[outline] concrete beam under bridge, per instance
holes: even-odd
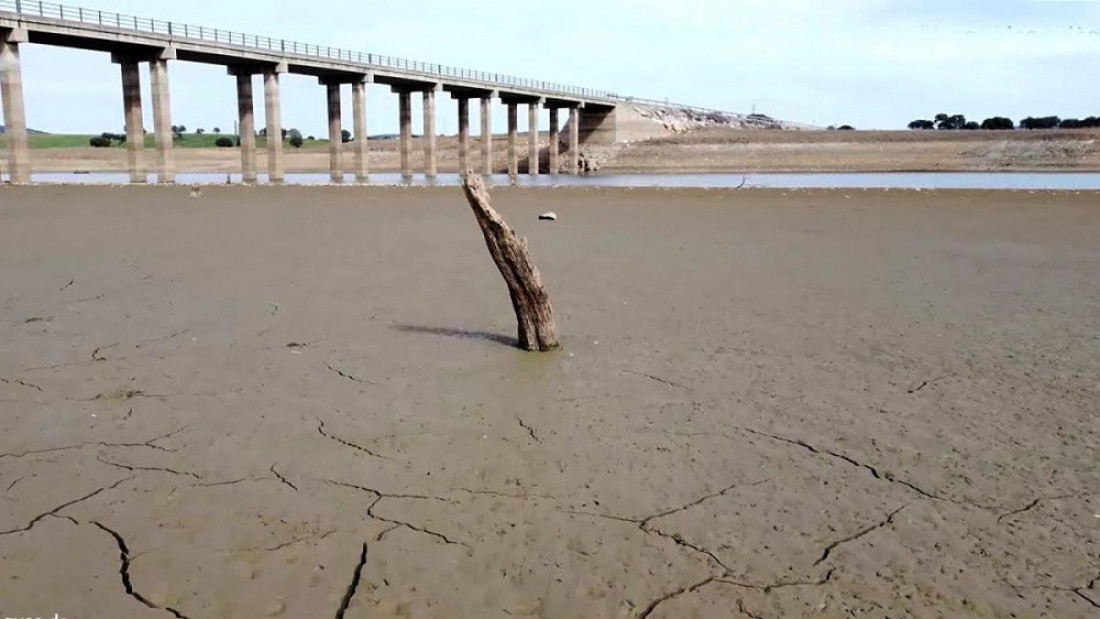
[[[542,98],[539,101],[528,104],[528,175],[535,176],[539,175],[540,161],[539,136],[539,106],[542,102]]]
[[[8,155],[8,166],[10,181],[14,184],[30,183],[30,157],[22,79],[20,44],[27,42],[27,31],[20,29],[0,30],[0,97],[5,121]]]
[[[440,83],[429,83],[413,82],[400,85],[392,85],[391,90],[399,94],[400,120],[400,147],[403,177],[408,179],[412,173],[410,160],[411,144],[411,93],[422,92],[424,117],[422,142],[424,147],[424,173],[429,177],[436,177],[438,165],[435,105],[436,93],[443,89]]]
[[[450,85],[443,85],[442,90],[449,93],[452,99],[457,100],[458,110],[458,167],[460,175],[470,171],[470,147],[469,104],[470,99],[479,99],[481,103],[481,110],[482,166],[485,174],[491,174],[492,141],[491,128],[491,99],[497,95],[496,91],[489,89]]]
[[[352,88],[353,102],[353,134],[354,172],[357,183],[368,181],[369,161],[369,146],[367,128],[366,103],[366,86],[375,81],[373,72],[365,73],[342,73],[319,77],[317,81],[328,88],[328,103],[330,151],[330,176],[334,182],[343,182],[342,141],[340,87],[344,84],[350,84]]]
[[[153,109],[156,158],[155,172],[160,183],[169,184],[175,182],[174,137],[172,130],[168,61],[176,59],[175,48],[171,46],[159,49],[148,49],[138,53],[112,53],[112,62],[121,65],[125,122],[127,134],[127,156],[131,183],[145,183],[147,179],[143,158],[145,136],[140,78],[140,63],[148,62],[150,66],[151,92]]]
[[[252,137],[247,139],[250,145],[246,147],[245,126],[246,108],[252,116],[252,101],[251,76],[258,74],[263,75],[264,85],[268,167],[268,178],[270,183],[282,183],[285,178],[284,150],[282,136],[280,82],[280,75],[288,71],[287,62],[257,63],[251,62],[232,65],[227,68],[228,73],[238,77],[238,105],[240,126],[242,155],[242,174],[244,182],[250,182],[248,178],[249,165],[247,158],[252,157],[252,167],[255,168],[254,157],[255,148],[254,131],[254,120],[249,119],[253,127]],[[242,76],[247,76],[248,82],[247,92],[242,91],[241,80]]]

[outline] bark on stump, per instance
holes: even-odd
[[[464,174],[462,183],[463,189],[484,237],[490,254],[504,279],[509,291],[518,324],[518,334],[519,346],[525,350],[545,352],[560,349],[553,312],[549,297],[544,288],[538,270],[531,260],[525,238],[519,237],[514,232],[491,206],[489,196],[481,176],[476,174]]]

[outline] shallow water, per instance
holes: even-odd
[[[745,175],[739,174],[657,174],[577,176],[563,175],[518,176],[518,184],[522,186],[551,187],[557,186],[707,188],[754,187],[781,188],[887,188],[910,189],[1006,189],[1039,190],[1100,190],[1100,173],[1050,172],[1026,173],[964,172],[960,173],[778,173]],[[32,175],[32,182],[39,183],[90,184],[127,184],[129,176],[124,173],[40,173]],[[393,173],[372,175],[366,184],[377,186],[455,186],[459,184],[459,174],[441,174],[430,180],[419,174],[407,179]],[[177,184],[220,184],[241,182],[240,174],[203,174],[177,174]],[[328,174],[287,174],[286,185],[333,185]],[[494,175],[489,179],[493,185],[509,185],[508,175]],[[346,175],[344,184],[355,185],[354,175]],[[150,175],[147,182],[154,183],[157,177]],[[266,183],[266,176],[261,175],[260,184]]]

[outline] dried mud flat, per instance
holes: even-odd
[[[534,356],[512,349],[510,305],[459,189],[207,188],[193,200],[185,188],[0,188],[0,616],[206,617],[1092,617],[1100,613],[1100,385],[1100,202],[1095,194],[1022,192],[495,190],[495,204],[529,242],[556,304],[565,352]],[[536,223],[539,210],[556,210],[558,222]]]

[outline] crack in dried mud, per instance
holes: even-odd
[[[683,595],[694,592],[716,581],[718,577],[712,576],[695,584],[686,586],[668,593],[650,602],[637,617],[639,619],[646,619],[652,615],[660,605]]]
[[[477,496],[490,496],[502,498],[507,498],[517,500],[555,500],[553,496],[534,494],[512,494],[500,491],[488,490],[476,490],[465,488],[452,488],[452,491],[465,493]]]
[[[329,433],[325,429],[325,423],[322,419],[318,418],[318,431],[321,436],[345,446],[366,454],[375,458],[391,461],[396,461],[391,458],[380,455],[360,445],[353,443]]]
[[[835,568],[830,568],[823,577],[812,581],[780,581],[776,583],[765,585],[757,585],[730,580],[725,576],[717,580],[716,582],[741,588],[758,590],[766,595],[778,589],[794,587],[810,587],[823,586],[829,584],[835,574]]]
[[[854,534],[833,542],[828,545],[824,550],[821,556],[813,565],[815,567],[827,560],[830,556],[833,550],[844,544],[855,541],[877,530],[892,524],[895,516],[907,507],[907,505],[903,505],[889,514],[886,518],[861,530]]]
[[[948,377],[948,375],[943,375],[933,379],[924,381],[918,386],[907,391],[908,394],[915,394],[932,385]]]
[[[120,345],[121,343],[117,342],[112,344],[100,347],[94,349],[91,354],[91,358],[96,362],[105,361],[107,358],[101,355],[102,352],[109,350]]]
[[[469,548],[469,545],[463,542],[453,540],[444,534],[414,525],[408,522],[384,517],[375,514],[374,510],[383,499],[400,499],[431,500],[449,503],[454,502],[445,498],[424,495],[394,494],[383,493],[375,489],[349,483],[326,479],[325,482],[331,485],[356,490],[374,495],[374,499],[366,510],[368,516],[381,522],[397,525],[379,534],[375,541],[381,541],[389,533],[402,527],[431,536],[449,545],[457,545]]]
[[[790,438],[740,426],[730,426],[737,431],[758,436],[802,448],[820,456],[826,456],[842,460],[848,464],[868,471],[875,479],[903,486],[927,499],[971,507],[987,511],[999,511],[996,507],[965,500],[957,499],[933,493],[912,482],[897,478],[892,472],[881,472],[874,466],[857,460],[844,454],[832,450],[819,448],[801,439]],[[726,434],[719,432],[697,432],[688,434],[669,433],[675,436],[686,437],[714,435],[719,435],[734,438]]]
[[[273,464],[270,468],[270,472],[275,475],[278,480],[283,484],[287,486],[296,491],[299,490],[297,486],[292,483],[286,478],[278,472],[276,468],[276,464]]]
[[[193,472],[186,471],[182,471],[166,467],[153,467],[137,466],[114,462],[100,456],[96,459],[103,464],[133,472],[161,472],[181,476],[187,476],[202,481],[203,477]]]
[[[653,381],[682,390],[686,390],[688,388],[683,385],[657,376],[642,372],[631,370],[622,370],[623,373],[640,377],[646,378]]]
[[[335,619],[343,619],[356,593],[360,583],[362,572],[367,562],[368,556],[368,544],[364,541],[358,562],[353,571],[352,579],[342,598],[341,603],[335,615]]]
[[[642,519],[638,519],[590,512],[558,510],[563,513],[574,515],[582,515],[637,525],[643,533],[656,535],[703,556],[724,570],[728,575],[730,568],[711,551],[684,539],[680,533],[668,533],[656,527],[651,526],[651,522],[682,512],[697,506],[709,500],[725,495],[735,489],[755,487],[770,482],[771,477],[746,484],[742,483],[733,484],[722,489],[705,495],[686,504],[659,512]]]
[[[108,534],[114,539],[119,549],[121,565],[119,571],[125,592],[131,597],[137,600],[150,609],[167,611],[178,619],[189,619],[183,614],[174,608],[161,606],[155,604],[135,590],[133,586],[130,573],[131,561],[130,551],[122,535],[116,531],[95,520],[92,524]]]
[[[175,453],[179,450],[169,449],[155,444],[172,437],[186,430],[186,426],[172,432],[158,436],[143,442],[125,443],[116,443],[101,441],[92,441],[63,446],[0,454],[0,459],[7,458],[19,459],[31,455],[38,455],[63,451],[74,450],[92,446],[115,448],[133,448],[144,447],[168,453]]]
[[[1051,501],[1072,498],[1076,495],[1057,495],[1059,496],[1041,497],[1035,499],[1023,507],[1018,509],[1007,512],[1002,514],[997,517],[997,522],[1001,523],[1006,519],[1021,514],[1025,513],[1034,509],[1041,503],[1045,501]]]
[[[27,532],[33,529],[36,524],[47,517],[56,516],[63,510],[67,508],[90,499],[104,492],[115,489],[124,482],[134,479],[132,476],[120,480],[109,486],[101,487],[90,493],[62,504],[33,518],[27,525],[19,528],[0,532],[0,536]]]
[[[336,368],[332,365],[328,363],[327,368],[338,375],[348,380],[358,383],[372,385],[377,385],[374,382],[367,380],[359,378],[355,376],[342,371]]]
[[[17,379],[9,379],[0,377],[0,383],[24,387],[36,390],[39,392],[43,392],[43,390],[40,386]]]
[[[518,423],[530,436],[535,442],[541,445],[542,443],[541,439],[537,435],[533,428],[529,425],[521,418],[518,416],[514,417]]]

